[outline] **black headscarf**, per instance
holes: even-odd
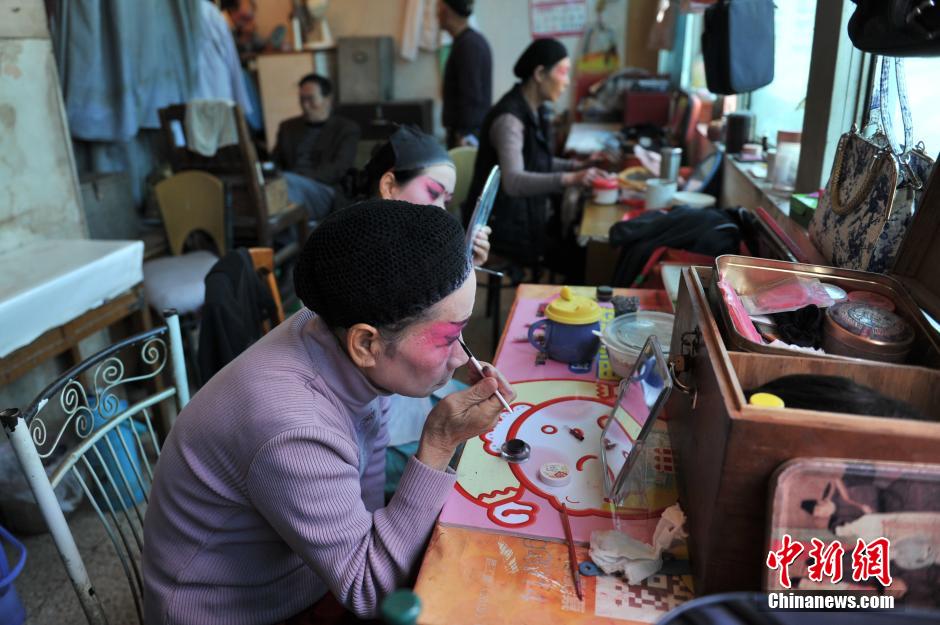
[[[534,40],[520,56],[513,69],[514,75],[522,80],[526,80],[531,77],[537,67],[542,66],[549,69],[563,59],[569,56],[567,50],[563,44],[556,39],[548,38]]]

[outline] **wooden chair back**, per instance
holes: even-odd
[[[282,301],[275,278],[274,271],[274,254],[273,249],[267,248],[255,247],[248,250],[255,270],[267,285],[271,292],[272,297],[275,303],[277,315],[277,322],[280,323],[284,321],[285,317]],[[272,329],[265,320],[265,334]]]
[[[269,247],[273,245],[273,236],[283,228],[287,210],[274,216],[269,205],[265,179],[256,149],[242,111],[238,105],[232,105],[238,137],[238,145],[221,147],[213,157],[205,157],[188,149],[185,143],[185,128],[186,104],[175,104],[159,110],[162,131],[168,147],[170,164],[174,172],[195,169],[209,172],[220,177],[229,189],[234,223],[234,237],[243,241],[251,239],[256,244]],[[292,221],[303,219],[305,226],[305,216],[299,214]]]
[[[190,234],[196,231],[202,231],[209,235],[216,247],[219,255],[224,254],[227,247],[225,232],[224,205],[224,188],[222,182],[214,176],[200,171],[186,171],[174,175],[158,183],[155,188],[155,193],[165,228],[171,253],[176,256],[182,254],[185,243]]]

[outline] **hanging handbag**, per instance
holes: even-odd
[[[734,94],[750,92],[767,85],[773,81],[775,60],[774,15],[775,6],[773,0],[720,0],[705,9],[703,34],[701,39],[703,60],[708,91],[718,94]]]
[[[934,0],[852,0],[858,5],[848,23],[848,34],[854,46],[865,52],[896,57],[909,57],[940,56],[940,5]]]
[[[921,145],[911,148],[913,132],[903,76],[903,61],[899,59],[883,59],[880,80],[873,93],[868,121],[878,120],[879,128],[873,137],[866,138],[854,128],[840,139],[829,180],[809,227],[810,239],[819,251],[833,266],[879,273],[891,268],[933,165],[933,160],[924,153]],[[890,96],[890,80],[893,68],[897,86],[904,129],[904,145],[896,146],[892,138]]]

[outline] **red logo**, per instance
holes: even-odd
[[[813,563],[808,566],[808,576],[811,581],[822,582],[824,577],[828,578],[834,583],[839,583],[843,576],[843,567],[842,558],[845,553],[845,549],[839,541],[834,541],[828,545],[816,538],[811,538],[811,546],[808,555],[814,559]]]
[[[858,539],[852,554],[852,564],[853,570],[852,579],[857,582],[866,581],[873,577],[886,587],[890,585],[892,580],[889,570],[889,555],[890,541],[882,536],[866,544],[862,538]]]
[[[863,539],[859,538],[852,552],[852,581],[863,582],[873,578],[886,587],[892,583],[890,572],[889,556],[890,543],[889,539],[882,537],[866,543]],[[813,561],[807,565],[807,577],[814,582],[821,583],[825,579],[834,584],[841,583],[843,576],[843,558],[846,552],[845,547],[837,540],[827,544],[816,538],[812,538],[807,555]],[[792,540],[790,534],[783,534],[779,549],[769,551],[766,563],[771,570],[779,570],[779,585],[789,590],[791,584],[788,567],[796,562],[799,557],[806,549],[801,542]]]
[[[771,550],[768,554],[767,559],[767,566],[772,570],[779,570],[780,585],[785,588],[790,589],[791,585],[788,568],[804,550],[804,546],[799,542],[793,541],[789,534],[784,534],[782,538],[782,545],[780,549],[776,551]]]

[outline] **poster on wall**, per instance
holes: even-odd
[[[531,33],[534,38],[569,36],[583,35],[587,22],[588,16],[587,0],[529,0]]]

